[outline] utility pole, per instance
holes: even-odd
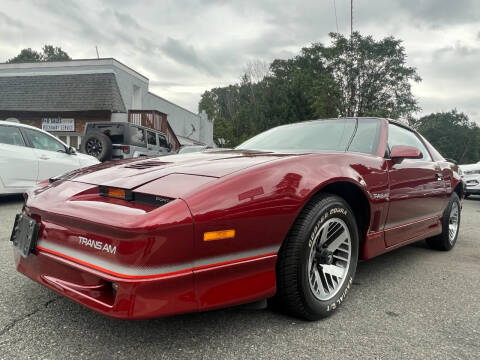
[[[99,59],[99,56],[98,47],[96,44],[95,48],[96,48],[97,59]]]
[[[351,0],[351,38],[353,34],[353,0]]]

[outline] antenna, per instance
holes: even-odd
[[[96,44],[95,46],[97,57],[98,60],[99,58],[99,54],[98,47]]]

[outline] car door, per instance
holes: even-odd
[[[385,238],[386,246],[389,247],[417,237],[419,238],[438,222],[438,217],[442,212],[445,201],[446,191],[441,168],[432,158],[426,147],[416,133],[399,125],[389,123],[388,143],[390,150],[393,146],[400,145],[413,146],[421,151],[424,156],[420,159],[403,159],[399,161],[388,160],[389,182],[389,207],[385,227]]]
[[[43,132],[27,128],[23,130],[33,148],[39,162],[38,181],[44,180],[78,168],[80,167],[80,163],[75,155],[68,154],[66,146],[58,140],[55,137]]]
[[[18,126],[0,125],[0,177],[3,184],[6,188],[15,188],[24,189],[36,184],[38,175],[39,162],[36,155],[30,146],[29,148]]]

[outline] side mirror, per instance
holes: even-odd
[[[390,154],[390,158],[393,160],[410,159],[421,159],[423,156],[422,152],[417,148],[412,146],[397,145],[392,147]]]
[[[76,154],[76,151],[74,147],[70,146],[71,147],[68,147],[66,152],[68,153],[66,154],[72,155]]]

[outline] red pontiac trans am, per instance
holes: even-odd
[[[12,236],[15,260],[18,271],[53,290],[100,313],[117,318],[148,318],[210,309],[260,301],[272,297],[276,304],[290,313],[311,320],[327,316],[336,310],[344,300],[352,284],[358,259],[368,259],[424,238],[433,249],[450,250],[456,243],[459,229],[463,183],[447,161],[419,134],[399,122],[375,118],[342,118],[311,121],[277,127],[252,138],[233,150],[215,151],[106,163],[75,171],[42,183],[25,195],[26,203],[21,214],[17,215]]]

